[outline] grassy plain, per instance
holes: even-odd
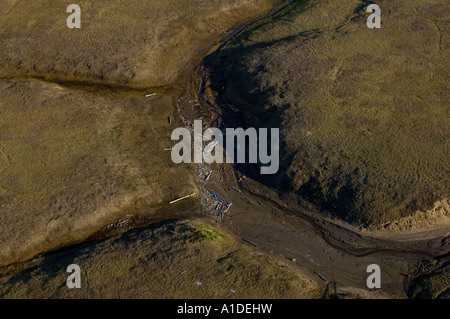
[[[211,1],[195,0],[138,0],[126,1],[122,0],[102,1],[81,0],[77,2],[81,9],[81,29],[69,29],[66,25],[66,19],[70,14],[65,12],[67,7],[73,1],[37,0],[31,4],[27,1],[19,0],[5,0],[0,3],[0,38],[2,42],[0,49],[0,77],[32,76],[69,81],[103,83],[141,87],[160,87],[174,82],[183,74],[188,71],[193,62],[198,62],[225,34],[232,27],[262,14],[281,2],[280,0],[215,0]]]

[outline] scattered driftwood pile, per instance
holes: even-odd
[[[211,194],[212,199],[216,201],[216,203],[214,207],[214,209],[217,213],[216,217],[221,219],[222,220],[224,216],[224,215],[230,208],[232,204],[233,203],[227,203],[220,195],[213,191],[205,187],[207,191]]]

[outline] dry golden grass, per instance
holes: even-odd
[[[235,25],[262,14],[281,1],[277,0],[217,0],[213,1],[193,0],[131,0],[98,1],[82,0],[75,2],[81,7],[81,29],[69,29],[66,25],[67,14],[65,9],[73,1],[35,1],[31,4],[27,1],[8,1],[0,3],[0,37],[2,44],[0,48],[0,76],[38,76],[46,78],[75,81],[97,82],[145,87],[166,85],[173,82],[194,63],[199,62],[203,55],[224,36],[224,32]]]
[[[167,205],[168,201],[196,190],[193,167],[172,164],[169,152],[163,150],[172,145],[170,134],[173,126],[181,123],[173,121],[169,125],[167,117],[174,119],[177,115],[174,106],[175,95],[161,94],[151,99],[145,98],[142,92],[129,91],[116,93],[107,90],[87,91],[34,80],[6,80],[0,82],[0,163],[0,265],[26,260],[36,254],[84,239],[100,228],[126,214],[145,213],[160,205]]]

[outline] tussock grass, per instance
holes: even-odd
[[[27,264],[0,270],[0,297],[5,298],[176,298],[313,298],[320,296],[320,291],[313,282],[298,275],[287,268],[283,268],[271,257],[256,255],[248,248],[221,229],[205,220],[171,222],[133,230],[106,240],[88,244],[44,257]],[[70,290],[64,285],[68,275],[64,269],[71,263],[79,264],[82,271],[82,288]],[[220,240],[198,240],[199,229],[211,239],[211,234],[220,234]],[[197,280],[202,285],[196,285]]]
[[[313,204],[316,208],[362,226],[382,226],[420,210],[430,210],[437,201],[447,198],[450,194],[450,174],[448,164],[450,160],[449,81],[449,29],[450,7],[447,1],[379,1],[382,11],[382,29],[368,29],[365,22],[367,16],[363,2],[354,0],[344,1],[297,1],[275,16],[254,24],[221,50],[213,59],[213,66],[222,73],[225,90],[218,89],[222,98],[242,111],[247,125],[255,127],[280,127],[282,136],[281,149],[281,168],[278,174],[263,181],[281,190],[298,194],[299,198]]]
[[[411,298],[426,299],[450,299],[450,265],[448,265],[436,271],[435,271],[428,275],[422,276],[416,279],[412,284],[409,292]]]

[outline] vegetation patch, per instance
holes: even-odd
[[[448,265],[436,271],[435,271],[428,275],[422,276],[414,280],[412,284],[409,292],[410,298],[425,299],[450,299],[450,265]]]
[[[197,226],[196,226],[194,230],[194,237],[197,242],[210,241],[214,241],[218,240],[223,237],[223,235],[206,224],[201,224]]]

